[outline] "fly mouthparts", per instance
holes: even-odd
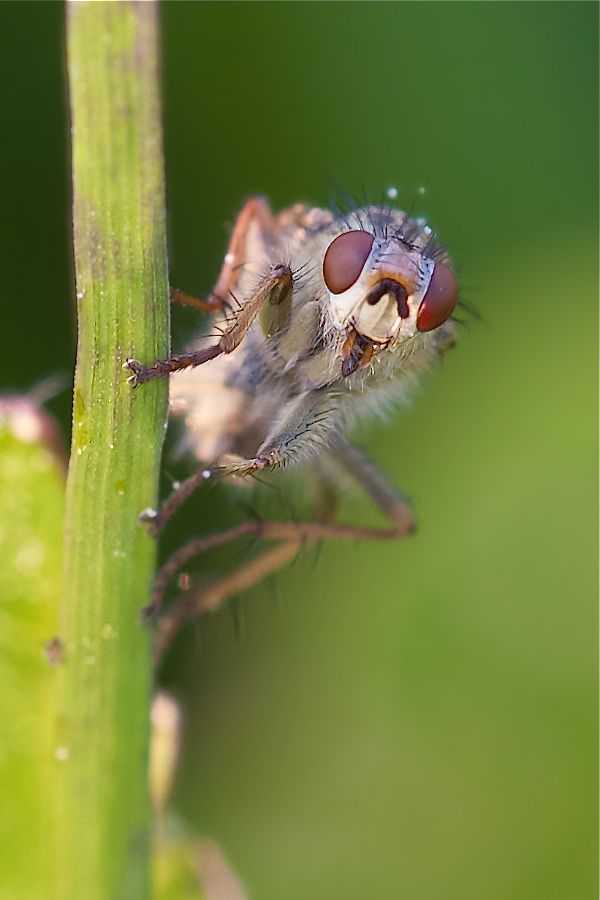
[[[406,289],[402,284],[392,279],[383,279],[367,294],[366,301],[369,306],[375,306],[384,295],[389,294],[395,297],[399,316],[404,319],[409,317],[410,313],[407,300],[408,296]]]

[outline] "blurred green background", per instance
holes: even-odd
[[[172,283],[200,295],[212,285],[226,241],[226,224],[249,193],[265,192],[277,209],[299,199],[323,205],[331,188],[374,195],[393,183],[407,205],[427,186],[417,205],[452,251],[467,299],[484,319],[460,330],[458,347],[428,379],[412,407],[360,433],[362,442],[414,499],[420,530],[404,545],[325,546],[318,560],[308,551],[294,566],[181,637],[163,679],[185,706],[186,732],[176,805],[200,832],[217,839],[256,900],[347,900],[351,898],[573,900],[596,897],[596,883],[597,236],[597,5],[592,3],[167,3],[163,6],[165,130]],[[73,365],[74,332],[69,234],[69,187],[62,6],[57,3],[4,3],[0,11],[0,90],[2,198],[0,257],[4,298],[0,387],[21,390]],[[168,539],[173,546],[188,532],[214,529],[244,515],[238,498],[220,490],[191,503]],[[376,521],[366,501],[357,496],[345,500],[344,517]],[[190,311],[178,310],[173,324],[176,343],[197,325]],[[70,397],[67,389],[50,406],[68,429]],[[214,569],[235,566],[244,548],[233,548],[210,562]],[[268,502],[285,515],[287,482]],[[179,474],[182,465],[167,457],[166,470]]]

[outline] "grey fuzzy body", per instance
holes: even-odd
[[[172,412],[185,418],[186,431],[185,444],[201,462],[211,463],[228,453],[253,458],[276,446],[283,466],[308,460],[342,442],[358,420],[385,414],[395,402],[405,399],[420,375],[452,340],[453,327],[450,321],[425,334],[413,327],[417,311],[412,308],[402,337],[377,350],[370,362],[346,377],[342,376],[342,352],[348,331],[336,323],[322,269],[324,254],[336,235],[358,228],[374,235],[383,260],[386,249],[409,248],[414,257],[447,262],[446,252],[433,244],[430,231],[423,223],[409,218],[403,212],[382,207],[368,207],[337,219],[328,211],[297,206],[279,215],[275,231],[267,231],[254,222],[248,231],[243,262],[232,293],[241,306],[274,265],[287,264],[295,274],[291,299],[277,307],[270,307],[255,319],[242,343],[232,352],[199,367],[176,373],[171,377],[170,398]],[[225,328],[236,314],[235,303],[225,317],[215,317],[214,324]],[[192,345],[196,349],[212,342],[201,338]]]

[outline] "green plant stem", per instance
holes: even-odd
[[[155,546],[137,520],[142,509],[156,505],[159,464],[166,420],[167,385],[160,382],[132,391],[121,366],[128,356],[148,361],[168,355],[169,325],[162,146],[158,81],[157,5],[153,2],[67,2],[68,32],[67,56],[73,131],[74,236],[78,321],[78,351],[75,378],[72,452],[68,479],[61,631],[65,652],[59,731],[64,775],[58,811],[61,850],[59,896],[69,900],[135,900],[149,897],[150,812],[147,771],[151,685],[150,634],[138,615],[147,598],[155,563]]]

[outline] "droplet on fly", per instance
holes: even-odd
[[[389,186],[386,191],[386,197],[391,200],[397,200],[399,193],[398,188],[394,186]]]

